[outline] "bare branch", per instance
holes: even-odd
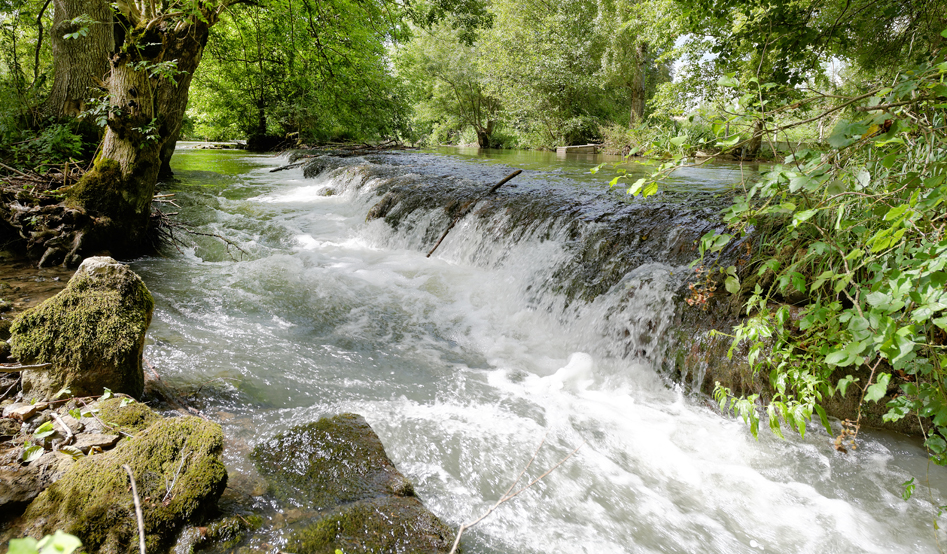
[[[146,554],[145,540],[144,535],[144,528],[143,515],[137,490],[137,486],[130,467],[126,464],[123,464],[123,468],[128,474],[131,484],[139,532],[139,542],[140,554]]]
[[[491,514],[501,505],[511,500],[543,479],[575,455],[578,450],[587,443],[584,441],[566,456],[557,463],[551,467],[545,472],[514,492],[514,489],[526,472],[532,465],[545,442],[546,438],[545,435],[536,450],[524,468],[504,494],[496,503],[478,518],[474,521],[462,524],[459,529],[449,554],[455,554],[458,548],[463,533],[480,522]]]

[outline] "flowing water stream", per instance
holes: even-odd
[[[936,552],[932,520],[947,488],[942,468],[930,468],[931,493],[921,486],[910,502],[901,500],[901,482],[927,479],[926,457],[915,441],[868,432],[851,455],[834,451],[826,434],[813,427],[804,439],[779,440],[764,433],[757,442],[741,422],[718,414],[703,397],[671,383],[655,369],[674,311],[673,297],[687,268],[677,256],[650,255],[600,295],[572,300],[554,285],[575,262],[577,234],[562,217],[532,223],[528,231],[512,233],[507,212],[461,221],[431,258],[424,256],[448,221],[442,208],[416,209],[394,229],[383,219],[365,222],[384,179],[467,179],[485,187],[518,166],[527,169],[504,194],[545,197],[578,205],[601,223],[604,204],[615,212],[639,209],[635,201],[605,191],[603,180],[586,176],[595,159],[557,160],[554,155],[525,154],[497,159],[455,154],[417,154],[349,160],[344,167],[307,179],[301,167],[271,174],[286,158],[180,149],[172,162],[179,180],[164,187],[175,194],[183,218],[204,232],[226,235],[247,252],[242,254],[209,237],[192,237],[196,245],[133,264],[155,295],[157,305],[145,356],[163,377],[200,398],[201,408],[222,423],[232,445],[226,455],[232,472],[250,472],[245,449],[293,426],[345,411],[363,414],[382,439],[392,460],[413,482],[424,503],[453,527],[477,517],[503,494],[546,437],[528,476],[535,477],[584,442],[574,458],[464,535],[467,553],[774,552]],[[720,167],[681,174],[663,201],[704,203],[712,214],[730,184],[740,180],[739,168]],[[674,232],[666,233],[657,250],[674,251]],[[268,533],[278,541],[280,532],[275,523]],[[371,161],[375,171],[358,170]]]

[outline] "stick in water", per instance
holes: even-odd
[[[470,210],[481,200],[487,196],[491,195],[503,185],[521,173],[523,170],[516,170],[507,176],[495,185],[486,193],[472,203],[465,209],[460,212],[451,222],[433,248],[429,252],[426,257],[430,257],[443,241],[447,235],[457,222],[469,213]]]
[[[125,464],[122,466],[129,476],[131,484],[137,519],[139,534],[139,542],[140,554],[146,554],[146,550],[144,534],[144,529],[143,516],[137,489],[136,483],[129,465]]]
[[[459,529],[449,554],[455,554],[459,545],[462,534],[468,529],[479,523],[497,509],[500,505],[511,500],[518,495],[531,487],[558,468],[576,454],[576,452],[585,444],[585,440],[571,452],[545,472],[514,492],[514,488],[518,484],[535,460],[540,450],[545,442],[545,435],[539,446],[527,464],[503,496],[490,508],[477,519],[471,522],[462,524]]]

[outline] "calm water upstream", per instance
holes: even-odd
[[[307,180],[301,168],[269,173],[287,160],[235,152],[180,149],[172,160],[179,181],[163,188],[176,194],[182,217],[202,231],[229,237],[249,253],[234,261],[220,242],[197,236],[195,246],[134,263],[158,302],[145,355],[165,379],[200,396],[201,408],[220,420],[234,445],[226,452],[232,472],[247,470],[246,449],[289,427],[341,412],[362,413],[381,437],[393,462],[412,480],[425,505],[453,526],[475,518],[499,498],[545,437],[533,477],[585,441],[575,458],[469,532],[463,543],[467,553],[774,552],[935,552],[934,506],[947,503],[943,468],[929,468],[934,489],[903,502],[900,484],[913,476],[923,481],[928,469],[924,452],[913,442],[866,432],[856,453],[836,453],[825,433],[815,428],[803,439],[778,440],[764,433],[757,442],[742,423],[720,415],[698,396],[669,385],[646,361],[616,356],[621,336],[602,328],[602,321],[616,322],[615,295],[635,289],[620,311],[629,326],[646,314],[654,335],[670,320],[670,297],[685,269],[654,261],[630,273],[616,289],[589,302],[566,304],[547,286],[557,263],[567,257],[571,239],[550,226],[544,236],[491,236],[490,223],[461,222],[431,259],[424,257],[432,242],[419,231],[442,215],[439,209],[393,230],[382,220],[365,223],[366,212],[377,200],[371,180],[356,188],[351,173],[337,172]],[[595,159],[559,160],[552,154],[507,154],[492,158],[456,152],[413,156],[402,172],[423,175],[457,173],[488,186],[515,166],[530,170],[513,182],[516,195],[545,190],[625,202],[619,195],[602,192],[608,179],[586,175]],[[681,174],[672,189],[720,193],[741,177],[737,167],[716,167]]]

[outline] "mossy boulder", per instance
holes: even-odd
[[[453,537],[452,532],[415,497],[394,497],[375,498],[345,505],[333,510],[317,521],[301,527],[289,536],[288,551],[300,554],[333,554],[338,550],[347,553],[436,553],[449,552]]]
[[[435,553],[450,551],[453,532],[417,499],[412,485],[395,467],[388,457],[380,440],[365,420],[357,414],[343,414],[291,429],[256,447],[251,456],[279,502],[285,506],[307,507],[313,509],[313,517],[295,526],[289,534],[291,550],[298,553],[333,553],[339,548],[348,554],[394,552]]]
[[[102,394],[103,387],[138,398],[142,395],[144,383],[142,361],[145,333],[150,323],[154,307],[153,298],[142,280],[126,266],[108,257],[92,257],[84,261],[64,290],[36,307],[21,314],[11,326],[12,355],[25,364],[51,363],[49,368],[23,371],[23,392],[33,399],[47,398],[68,387],[75,396]]]
[[[37,538],[60,529],[80,537],[88,552],[133,553],[138,551],[137,522],[128,476],[122,466],[127,464],[135,477],[142,506],[147,551],[153,552],[166,547],[183,524],[199,520],[211,512],[226,485],[227,473],[221,459],[223,436],[220,426],[196,417],[162,418],[131,439],[124,439],[116,449],[106,453],[82,458],[61,478],[33,501],[22,517],[19,532]]]

